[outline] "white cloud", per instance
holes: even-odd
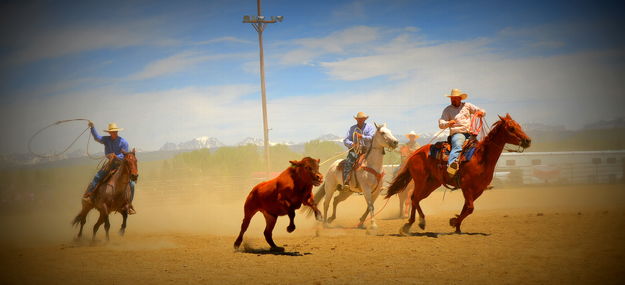
[[[238,38],[230,36],[228,36],[224,37],[216,38],[198,42],[195,43],[195,45],[207,45],[211,44],[228,42],[246,44],[254,44],[254,42],[247,40],[245,40]]]
[[[316,38],[304,38],[291,41],[290,44],[294,44],[296,48],[290,50],[279,57],[279,63],[287,65],[310,64],[310,62],[320,56],[328,54],[338,54],[351,53],[360,50],[359,46],[376,40],[379,36],[379,32],[378,28],[363,26],[358,26],[331,33],[327,37]]]
[[[111,23],[95,23],[87,25],[75,25],[64,27],[53,27],[25,33],[10,44],[15,47],[15,52],[7,56],[6,62],[10,64],[18,64],[27,63],[44,59],[55,58],[87,51],[103,49],[114,49],[142,45],[172,45],[178,43],[177,41],[160,35],[155,27],[159,23],[146,20],[130,22],[126,21]]]
[[[154,61],[148,64],[140,71],[127,77],[131,80],[140,80],[158,77],[179,72],[193,66],[207,61],[231,58],[239,58],[247,55],[237,54],[212,54],[208,55],[204,53],[196,51],[184,51],[165,58]]]

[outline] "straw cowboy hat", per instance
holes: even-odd
[[[410,136],[415,136],[413,137],[417,138],[420,136],[413,131],[410,131],[409,133],[405,135],[407,138],[410,138]]]
[[[366,119],[370,116],[367,115],[363,112],[358,112],[356,116],[353,117],[356,119]]]
[[[122,128],[118,128],[117,124],[115,123],[109,123],[108,125],[108,129],[103,131],[108,132],[114,132],[121,131],[124,129]]]
[[[469,95],[463,92],[458,89],[452,89],[450,94],[445,94],[446,97],[457,97],[457,96],[461,97],[461,100],[465,100],[468,96]]]

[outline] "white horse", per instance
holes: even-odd
[[[375,222],[374,202],[379,195],[383,182],[383,164],[384,148],[389,148],[393,149],[397,147],[398,141],[386,126],[386,124],[380,125],[375,124],[376,132],[372,139],[371,144],[366,154],[365,159],[360,168],[352,170],[355,176],[351,179],[350,188],[355,190],[357,181],[358,187],[362,192],[367,203],[367,209],[360,219],[358,227],[363,228],[368,214],[371,213],[371,228],[376,230],[377,226]],[[325,196],[323,218],[324,216],[324,225],[331,223],[336,217],[336,210],[337,204],[343,201],[355,192],[349,191],[340,191],[338,195],[334,197],[334,193],[343,183],[342,169],[338,169],[339,163],[343,160],[336,160],[330,167],[325,177],[325,181],[314,195],[315,203],[319,203]],[[328,218],[327,214],[330,202],[334,198],[333,209],[333,215]]]

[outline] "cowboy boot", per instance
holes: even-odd
[[[455,161],[448,166],[447,171],[451,178],[452,177],[456,174],[456,173],[458,169],[458,163]]]
[[[129,204],[128,209],[127,211],[129,215],[133,215],[136,214],[136,210],[135,210],[133,205],[131,204]]]

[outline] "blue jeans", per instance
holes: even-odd
[[[88,193],[92,193],[99,182],[106,176],[107,172],[105,169],[102,169],[97,172],[89,186],[87,191]]]
[[[450,139],[451,143],[451,148],[449,156],[448,165],[448,167],[452,163],[457,160],[462,150],[462,147],[465,141],[469,138],[469,134],[463,133],[456,133],[452,135]]]
[[[343,172],[343,185],[347,185],[349,176],[351,172],[355,162],[358,157],[358,154],[352,150],[350,150],[346,158],[345,162],[343,166],[344,167]]]

